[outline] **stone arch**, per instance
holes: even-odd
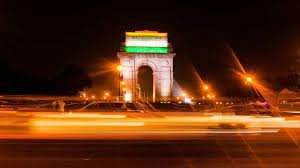
[[[137,70],[141,67],[143,66],[147,66],[151,68],[154,74],[154,72],[156,72],[158,68],[157,69],[158,65],[157,66],[154,62],[147,60],[148,61],[144,61],[140,62],[137,66],[136,64],[136,70]]]
[[[147,64],[141,64],[137,69],[136,80],[137,78],[137,91],[138,99],[141,100],[147,101],[154,102],[155,92],[155,80],[153,68],[152,68]],[[151,73],[151,77],[149,76]]]
[[[143,66],[147,66],[151,68],[153,72],[153,102],[158,101],[170,101],[172,97],[173,85],[173,58],[175,55],[175,53],[159,54],[143,53],[145,54],[137,53],[133,53],[119,52],[118,55],[120,62],[123,67],[122,75],[124,80],[127,84],[126,89],[127,94],[131,96],[129,101],[136,100],[136,92],[138,69]]]
[[[156,87],[157,89],[156,85],[157,73],[156,73],[158,70],[159,65],[156,65],[158,64],[154,62],[148,59],[148,58],[145,59],[141,58],[143,59],[136,61],[139,63],[135,65],[135,75],[136,83],[137,85],[138,76],[138,72],[139,68],[143,67],[144,66],[150,67],[152,71],[152,76],[153,82],[152,87],[153,85],[152,94],[152,100],[150,101],[155,102],[156,94]]]

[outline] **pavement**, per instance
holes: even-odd
[[[0,167],[44,168],[63,167],[77,168],[82,167],[113,167],[118,168],[122,167],[153,168],[157,167],[170,168],[178,167],[197,168],[221,168],[225,167],[260,168],[299,168],[300,162],[300,121],[297,115],[283,117],[222,115],[215,113],[208,115],[197,113],[117,113],[65,113],[27,112],[1,111],[0,116]]]
[[[70,167],[74,168],[89,167],[104,167],[121,168],[119,167],[132,168],[177,168],[223,168],[227,167],[256,168],[299,168],[300,162],[300,152],[299,148],[295,142],[300,143],[300,129],[290,130],[295,134],[296,141],[291,140],[289,136],[284,130],[274,134],[245,134],[207,135],[184,139],[152,140],[131,140],[58,140],[26,140],[22,139],[14,140],[0,140],[0,163],[1,167],[5,167],[14,168],[18,167],[27,168],[37,168]]]

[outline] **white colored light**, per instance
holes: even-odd
[[[132,101],[132,94],[130,93],[126,93],[125,95],[125,99],[124,97],[125,101],[130,101],[128,102]]]
[[[149,41],[141,40],[127,40],[126,42],[126,46],[135,46],[150,47],[168,47],[168,42],[166,40],[162,41],[158,41],[148,40]]]
[[[138,36],[140,37],[132,36],[126,36],[125,43],[126,46],[141,47],[168,47],[168,38],[166,37],[144,37]]]
[[[187,97],[185,97],[184,100],[185,103],[191,103],[191,99]]]

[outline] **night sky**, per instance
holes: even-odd
[[[26,73],[42,77],[50,76],[61,71],[66,64],[77,64],[85,68],[91,75],[106,68],[102,65],[112,61],[117,61],[116,53],[124,36],[125,31],[146,30],[155,30],[169,33],[169,42],[173,43],[176,52],[175,63],[175,79],[184,86],[197,80],[192,76],[182,74],[192,72],[191,65],[193,65],[203,79],[219,90],[237,85],[237,81],[232,76],[234,67],[227,46],[231,47],[248,71],[264,79],[287,75],[292,65],[300,54],[300,1],[243,1],[211,1],[187,4],[171,2],[165,3],[156,1],[118,2],[104,4],[100,0],[96,3],[65,1],[2,1],[0,5],[0,56],[8,60],[9,67],[13,69],[20,69]]]

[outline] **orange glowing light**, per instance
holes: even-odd
[[[250,77],[247,77],[246,79],[248,83],[252,83],[253,81],[254,80]]]
[[[123,69],[122,65],[118,65],[117,68],[117,70],[121,72]]]
[[[162,37],[167,37],[168,34],[166,33],[160,33],[156,31],[137,31],[133,32],[126,32],[126,36],[147,36]]]
[[[109,93],[107,92],[106,91],[105,96],[109,96]]]
[[[123,81],[121,81],[121,85],[125,85],[125,82]]]
[[[46,126],[144,126],[144,123],[142,122],[90,122],[72,121],[51,121],[43,120],[33,121],[34,126],[39,126],[37,127]]]
[[[92,119],[99,118],[111,119],[115,119],[126,118],[127,116],[128,115],[116,114],[112,115],[108,114],[91,114],[75,113],[68,113],[70,114],[65,115],[67,114],[44,114],[36,115],[36,116],[44,118],[62,118],[60,119],[69,118],[79,118],[79,119],[94,118]]]
[[[208,90],[209,88],[206,84],[204,87],[204,90]]]

